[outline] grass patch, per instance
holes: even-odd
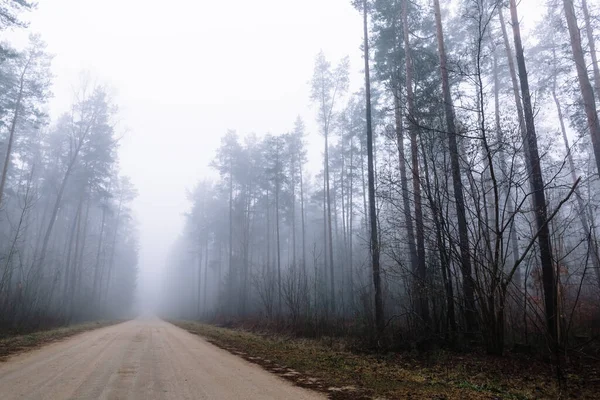
[[[566,398],[591,399],[596,397],[600,388],[597,383],[590,386],[588,377],[577,374],[575,380],[569,380],[568,388],[560,390],[555,383],[551,366],[526,359],[517,359],[509,357],[495,358],[477,354],[462,354],[443,352],[432,354],[425,358],[407,354],[394,353],[386,354],[357,354],[345,348],[342,343],[329,340],[316,340],[298,339],[218,327],[189,321],[174,321],[175,325],[205,338],[210,342],[301,386],[326,393],[333,399],[368,399],[375,398],[398,399],[547,399]]]
[[[9,356],[43,346],[44,345],[64,339],[80,333],[112,325],[122,322],[123,321],[98,321],[64,327],[41,331],[31,333],[22,335],[8,335],[0,337],[0,362],[6,360]]]

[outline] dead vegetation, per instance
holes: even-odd
[[[14,335],[6,334],[0,337],[0,362],[5,361],[10,356],[26,351],[73,336],[77,334],[96,329],[116,324],[123,321],[114,320],[112,321],[99,321],[80,324],[64,327],[25,334],[18,334]]]
[[[300,339],[219,327],[188,321],[175,324],[206,339],[212,343],[264,368],[300,386],[326,393],[331,399],[369,399],[373,398],[402,399],[553,399],[561,398],[594,399],[600,391],[600,382],[597,363],[584,366],[573,359],[566,371],[566,384],[561,388],[557,385],[554,372],[551,365],[542,361],[534,362],[528,357],[513,355],[502,357],[493,357],[476,353],[467,354],[438,351],[422,355],[410,353],[362,354],[352,351],[339,339]]]

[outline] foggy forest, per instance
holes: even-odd
[[[44,110],[51,94],[52,75],[50,69],[51,58],[40,35],[31,35],[26,48],[17,51],[7,43],[2,44],[0,56],[2,155],[2,170],[0,180],[0,207],[2,211],[0,229],[1,262],[0,277],[0,327],[35,328],[62,324],[77,320],[94,318],[108,314],[117,316],[132,303],[135,293],[138,242],[136,228],[132,222],[130,204],[136,193],[132,183],[119,172],[117,151],[118,139],[113,128],[116,108],[105,88],[84,78],[73,97],[70,110],[52,121]],[[3,29],[23,25],[16,12],[32,7],[33,3],[21,1],[3,1],[0,10],[0,20]]]
[[[136,213],[137,183],[121,168],[120,146],[126,135],[112,83],[82,72],[71,76],[71,101],[60,115],[48,111],[53,95],[52,57],[42,34],[31,33],[26,43],[12,43],[4,32],[28,30],[27,16],[38,6],[28,0],[4,0],[0,2],[0,29],[4,36],[0,49],[0,331],[28,332],[90,321],[131,319],[140,313],[151,313],[165,320],[184,320],[306,339],[341,338],[368,352],[432,352],[436,349],[509,357],[518,351],[550,362],[561,380],[560,368],[575,356],[597,360],[600,329],[600,125],[600,71],[596,43],[600,38],[600,4],[595,0],[543,0],[532,9],[527,0],[346,0],[356,17],[355,59],[314,47],[310,74],[284,76],[307,87],[303,101],[309,112],[288,110],[287,129],[258,131],[226,120],[229,129],[214,133],[197,125],[196,144],[213,135],[219,144],[199,161],[207,172],[185,180],[185,206],[172,210],[182,221],[176,234],[163,240],[169,248],[152,291],[141,291],[140,251],[153,246],[141,240],[144,224]],[[244,75],[244,63],[262,63],[258,58],[239,62],[238,74]],[[169,129],[164,129],[164,147],[169,147]],[[222,81],[223,90],[237,90]]]
[[[304,120],[290,121],[290,132],[262,135],[227,132],[212,162],[220,178],[201,180],[188,195],[193,207],[186,214],[186,227],[172,249],[164,290],[167,294],[166,313],[188,318],[261,319],[290,325],[301,334],[363,334],[399,336],[404,340],[459,342],[480,336],[489,353],[502,354],[508,343],[562,346],[575,337],[599,330],[600,262],[597,239],[600,157],[600,135],[594,90],[600,94],[600,77],[594,44],[595,29],[585,0],[575,8],[572,1],[548,3],[543,23],[531,33],[533,45],[525,52],[520,35],[516,2],[462,1],[445,19],[438,0],[429,8],[427,2],[381,1],[354,4],[365,16],[366,91],[348,92],[350,66],[347,59],[330,60],[321,52],[315,58],[310,97],[322,142],[322,165],[307,165]]]

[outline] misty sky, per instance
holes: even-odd
[[[243,133],[282,133],[290,130],[297,115],[305,117],[312,138],[316,137],[313,111],[309,106],[309,87],[315,55],[321,48],[332,61],[349,54],[354,78],[353,88],[360,85],[362,27],[360,14],[350,6],[350,0],[252,0],[208,1],[175,0],[165,1],[143,0],[41,0],[37,11],[30,15],[31,31],[40,33],[55,56],[53,66],[55,77],[51,113],[54,118],[68,108],[81,71],[86,71],[99,82],[108,84],[113,90],[115,101],[120,107],[118,132],[123,135],[120,153],[123,174],[131,177],[140,194],[133,206],[141,231],[140,286],[145,295],[154,291],[169,248],[183,227],[183,213],[188,207],[186,192],[202,177],[212,173],[208,166],[223,134],[230,128]],[[314,144],[311,160],[318,161],[320,148]],[[523,0],[531,13],[536,0]]]

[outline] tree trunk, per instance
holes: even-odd
[[[350,298],[350,302],[351,308],[354,304],[354,278],[353,271],[354,273],[353,262],[353,201],[353,192],[354,188],[353,183],[354,174],[353,170],[354,162],[353,156],[354,157],[352,137],[351,135],[350,140],[350,160],[351,170],[349,180],[349,189],[348,194],[349,198],[348,203],[348,226],[349,234],[348,232],[349,240],[349,278]]]
[[[411,213],[409,192],[406,168],[407,162],[405,157],[403,125],[400,101],[399,97],[400,95],[399,83],[397,83],[397,87],[394,94],[396,131],[397,143],[399,154],[399,166],[401,182],[401,187],[404,210],[404,216],[406,228],[406,240],[408,244],[411,269],[412,272],[417,271],[418,267],[418,263],[417,250],[415,244],[413,221]]]
[[[102,206],[102,212],[101,227],[98,247],[96,255],[96,260],[94,270],[94,276],[92,296],[92,302],[96,301],[98,290],[100,283],[100,259],[101,253],[103,246],[104,232],[106,217],[106,207]]]
[[[243,202],[243,225],[242,248],[242,265],[243,269],[242,284],[239,300],[239,309],[242,316],[246,314],[248,294],[248,281],[250,269],[249,260],[250,254],[249,250],[250,242],[250,236],[251,214],[250,210],[252,199],[250,191],[250,184],[246,184],[244,189]]]
[[[324,157],[323,189],[323,251],[324,255],[323,270],[324,283],[325,288],[328,280],[328,273],[327,269],[328,265],[328,234],[327,211],[327,184],[326,182],[327,178],[325,173],[326,167],[326,160]],[[330,301],[329,297],[324,290],[326,302],[326,308],[328,311]],[[324,151],[327,152],[327,145],[326,143]]]
[[[500,86],[497,61],[496,50],[493,53],[493,66],[494,88],[495,112],[495,120],[497,139],[500,151],[500,167],[503,173],[506,177],[509,172],[506,160],[506,156],[504,148],[506,143],[501,125],[500,116],[500,102],[499,98]],[[514,266],[519,258],[519,249],[514,218],[510,225],[509,232],[509,240],[511,245],[512,259],[512,263]],[[510,183],[507,183],[504,188],[505,192],[506,206],[509,217],[513,216],[515,212],[515,205],[513,199],[510,194]],[[518,270],[514,275],[514,283],[517,288],[521,288],[521,276]]]
[[[378,340],[382,340],[385,327],[383,300],[380,271],[380,253],[377,224],[377,217],[375,193],[375,185],[374,162],[371,102],[370,72],[369,69],[369,52],[368,29],[367,6],[367,0],[363,0],[363,7],[364,48],[365,76],[366,108],[367,140],[368,174],[369,209],[370,231],[370,237],[373,279],[375,294],[375,324]]]
[[[108,297],[109,288],[112,276],[112,272],[114,267],[115,258],[116,246],[120,224],[123,203],[124,197],[122,192],[119,201],[118,209],[115,224],[115,229],[111,246],[111,253],[109,258],[109,262],[106,282],[104,292],[101,296],[101,301],[106,302]]]
[[[405,50],[406,68],[407,110],[408,111],[410,136],[411,154],[415,218],[417,262],[413,271],[414,292],[417,297],[417,311],[424,324],[429,324],[429,312],[428,299],[426,293],[427,278],[426,271],[424,228],[422,206],[421,183],[418,148],[418,129],[416,121],[416,110],[414,105],[413,80],[413,76],[414,70],[410,44],[408,22],[408,0],[403,3],[402,17],[403,19],[403,33]]]
[[[515,102],[520,133],[524,144],[524,156],[526,160],[526,166],[529,175],[531,175],[530,167],[530,163],[527,159],[529,156],[527,136],[525,120],[522,101],[521,102],[520,87],[518,80],[512,50],[510,44],[502,9],[500,8],[498,12],[506,54]]]
[[[279,206],[280,188],[279,177],[276,180],[276,190],[275,197],[276,205],[275,209],[276,217],[276,231],[277,253],[277,268],[278,290],[278,314],[280,318],[282,315],[282,291],[281,268],[281,254],[280,237]]]
[[[600,125],[593,90],[589,78],[586,64],[582,47],[580,33],[576,18],[573,0],[563,0],[565,15],[569,31],[571,46],[584,106],[596,161],[598,175],[600,175]],[[595,73],[597,69],[597,63],[595,63]],[[594,42],[592,36],[591,46]],[[592,53],[595,58],[595,51]]]
[[[229,222],[229,236],[228,263],[229,272],[228,289],[229,295],[228,302],[228,306],[232,315],[234,311],[234,302],[232,298],[234,292],[233,289],[234,276],[233,259],[233,162],[232,157],[230,154],[229,163]]]
[[[582,6],[584,18],[586,32],[590,54],[592,62],[592,67],[594,75],[594,88],[596,96],[600,101],[600,71],[597,58],[593,28],[591,24],[588,6],[587,5],[587,0],[582,0]]]
[[[332,239],[333,235],[331,203],[330,186],[329,161],[329,150],[328,138],[329,132],[325,131],[325,171],[326,193],[327,219],[327,228],[328,256],[330,275],[330,309],[332,314],[336,314],[335,289],[334,259],[333,254],[333,241]]]
[[[70,277],[68,299],[68,322],[72,323],[75,311],[75,297],[77,277],[80,272],[78,260],[79,260],[80,251],[83,251],[80,247],[81,229],[82,211],[81,206],[83,202],[83,194],[82,196],[82,200],[80,200],[80,204],[78,210],[76,233],[75,244],[75,252],[74,261]]]
[[[453,105],[451,96],[447,66],[440,7],[439,0],[434,1],[438,49],[440,61],[440,71],[442,79],[442,84],[446,122],[448,133],[448,139],[451,162],[454,194],[458,223],[461,264],[461,270],[463,277],[463,290],[465,298],[465,316],[467,327],[467,331],[471,333],[475,332],[477,328],[477,315],[474,294],[474,284],[472,276],[472,271],[469,241],[462,181],[456,134]]]
[[[203,298],[202,305],[205,313],[208,309],[207,304],[207,286],[208,276],[209,254],[209,236],[207,232],[206,237],[205,246],[205,250],[204,254],[205,258],[204,265],[205,265],[204,270],[203,294]]]
[[[271,230],[272,232],[271,223],[271,217],[269,195],[269,190],[267,187],[266,194],[266,267],[266,275],[270,278],[271,270]]]
[[[367,223],[369,212],[368,214],[367,199],[367,186],[365,178],[364,165],[365,164],[364,159],[365,149],[362,140],[360,141],[361,145],[360,149],[361,175],[362,186],[363,208],[363,212],[365,223],[365,233],[368,233],[369,228]]]
[[[304,192],[303,181],[303,169],[301,164],[299,168],[300,174],[300,186],[301,208],[301,213],[302,235],[302,269],[305,279],[307,279],[306,262],[306,237],[305,214]]]
[[[196,304],[196,317],[199,318],[201,314],[201,295],[202,289],[201,291],[202,283],[202,264],[203,260],[202,245],[200,237],[198,243],[198,254],[197,277],[197,286],[196,293],[197,291]]]
[[[557,296],[555,272],[553,267],[551,246],[550,241],[544,185],[538,150],[534,119],[526,67],[520,31],[516,0],[510,0],[510,6],[512,26],[514,36],[515,48],[523,101],[523,105],[527,135],[528,159],[530,166],[531,174],[530,179],[533,192],[533,200],[535,208],[536,222],[539,233],[538,238],[544,293],[546,322],[549,335],[554,348],[558,339],[557,328]]]
[[[78,220],[80,216],[81,200],[78,204],[76,212],[70,230],[69,239],[68,237],[67,258],[65,264],[65,272],[63,286],[62,305],[63,311],[67,312],[68,308],[68,304],[67,302],[69,291],[69,287],[71,280],[71,276],[74,272],[74,267],[71,266],[75,263],[74,258],[75,260],[76,255],[72,256],[73,245],[75,241],[75,236]]]
[[[422,146],[424,172],[425,174],[426,192],[430,205],[432,217],[436,233],[436,241],[438,246],[442,276],[446,297],[446,304],[447,308],[446,319],[446,323],[449,329],[447,331],[447,339],[451,345],[455,344],[457,328],[456,321],[454,289],[452,279],[452,272],[450,268],[450,257],[445,240],[443,236],[444,220],[439,205],[441,201],[436,201],[437,195],[434,199],[432,192],[432,187],[429,176],[428,164],[423,142],[421,142]],[[434,178],[437,182],[437,172],[433,169]]]
[[[292,200],[291,198],[292,237],[292,264],[294,269],[298,268],[297,267],[297,258],[296,251],[297,247],[296,232],[296,168],[296,164],[294,156],[292,158],[291,178]]]

